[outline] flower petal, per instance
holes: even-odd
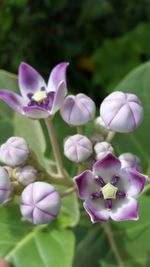
[[[110,181],[113,176],[118,174],[119,170],[120,172],[121,165],[120,161],[111,153],[107,153],[103,158],[96,162],[93,166],[93,171],[95,175],[101,176],[106,183]]]
[[[59,110],[62,105],[64,101],[64,99],[66,95],[67,91],[66,90],[66,86],[64,82],[60,82],[59,86],[58,84],[58,89],[57,89],[55,94],[54,97],[52,106],[50,114],[51,113],[53,115]]]
[[[24,114],[28,117],[33,119],[37,119],[48,118],[46,117],[50,116],[50,114],[47,110],[40,107],[31,107],[27,106],[23,108]]]
[[[113,219],[111,220],[118,221],[134,220],[138,220],[138,203],[135,199],[131,198],[127,198],[120,200],[116,201],[116,203],[113,203],[113,209],[114,210],[110,211],[110,217]]]
[[[83,205],[85,209],[89,215],[91,219],[92,222],[95,223],[101,221],[108,221],[109,217],[109,212],[106,208],[105,210],[104,203],[104,201],[102,200],[91,200],[89,199],[85,201]]]
[[[142,174],[135,169],[133,168],[124,168],[126,169],[122,169],[120,173],[120,177],[121,179],[119,180],[118,187],[126,192],[126,195],[131,196],[129,197],[134,196],[140,193],[143,189],[146,182],[148,178],[147,176]]]
[[[13,109],[18,112],[22,114],[24,114],[23,107],[25,105],[25,101],[22,97],[15,93],[5,89],[1,89],[0,92],[0,99],[4,101],[6,103]]]
[[[89,170],[87,170],[81,173],[81,174],[77,176],[73,179],[77,186],[78,191],[79,195],[79,196],[81,199],[85,199],[89,198],[89,197],[91,194],[96,192],[99,191],[99,187],[97,183],[95,182],[93,178],[93,173]]]
[[[32,93],[34,93],[41,90],[42,87],[46,88],[46,84],[42,76],[32,67],[29,64],[25,63],[21,63],[19,67],[19,85],[21,93],[24,98],[27,98],[27,94]]]
[[[59,86],[60,82],[63,82],[65,85],[65,92],[67,95],[67,91],[66,76],[66,72],[67,66],[70,64],[66,62],[58,64],[57,64],[52,70],[49,77],[47,89],[48,93],[50,91],[56,91],[58,88],[58,84]]]

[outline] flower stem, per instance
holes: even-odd
[[[105,140],[105,141],[110,143],[114,137],[116,133],[117,132],[110,131],[109,132]]]
[[[112,231],[110,225],[107,223],[103,223],[102,226],[108,239],[110,246],[116,258],[117,264],[118,262],[118,267],[124,267],[123,259],[122,258],[119,252],[118,248],[114,239]]]
[[[77,131],[77,133],[83,135],[84,134],[83,127],[84,126],[80,125],[76,127]]]
[[[45,119],[45,121],[47,128],[48,132],[52,147],[54,156],[55,158],[58,174],[59,174],[64,177],[65,177],[64,170],[62,162],[61,156],[58,145],[55,132],[54,127],[52,121],[52,119],[47,119],[49,118]]]
[[[75,187],[71,187],[69,188],[65,191],[62,193],[61,192],[61,197],[65,197],[75,192],[76,190],[76,188]]]

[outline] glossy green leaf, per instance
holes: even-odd
[[[46,149],[46,145],[45,138],[43,133],[42,128],[38,120],[32,120],[21,115],[17,113],[15,113],[14,118],[14,124],[13,122],[14,128],[14,135],[23,137],[28,143],[30,148],[33,150],[37,157],[37,158],[41,164],[43,160],[43,156]]]
[[[0,257],[5,257],[9,261],[16,267],[47,267],[51,266],[56,267],[72,267],[72,263],[74,251],[74,236],[71,231],[56,227],[58,223],[54,222],[48,225],[43,225],[33,226],[30,224],[20,220],[21,219],[21,215],[18,209],[14,204],[10,206],[0,208],[0,218],[1,216],[0,225],[1,236],[0,241]]]

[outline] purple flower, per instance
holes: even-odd
[[[90,216],[92,222],[95,223],[99,221],[106,221],[110,218],[115,221],[136,220],[138,219],[138,203],[133,197],[141,192],[148,177],[140,173],[136,170],[131,168],[121,168],[121,163],[112,153],[108,153],[104,158],[96,162],[93,166],[93,171],[87,170],[82,173],[74,178],[74,182],[76,183],[79,195],[80,198],[84,200],[84,207],[87,212]]]
[[[36,119],[45,118],[56,113],[59,109],[63,103],[65,97],[67,93],[66,76],[66,70],[69,63],[61,63],[57,65],[53,68],[49,78],[47,86],[43,78],[34,68],[29,65],[25,63],[21,63],[19,67],[19,85],[21,96],[8,90],[4,89],[0,89],[0,98],[8,104],[12,108],[16,111],[28,117]]]

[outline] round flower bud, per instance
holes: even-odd
[[[59,212],[60,208],[60,197],[58,191],[51,185],[45,182],[35,182],[30,184],[23,190],[23,191],[21,195],[21,204],[20,206],[21,212],[24,218],[34,224],[45,224],[55,219]]]
[[[121,167],[124,168],[134,168],[139,171],[141,171],[141,163],[140,158],[135,155],[131,153],[124,153],[119,156],[119,160],[121,161]]]
[[[101,133],[105,135],[107,134],[109,130],[108,129],[101,117],[100,116],[96,118],[94,123],[95,125],[96,131]]]
[[[0,204],[2,204],[6,202],[7,202],[7,201],[9,198],[10,194],[12,190],[12,188],[11,183],[9,178],[8,173],[3,167],[0,167]]]
[[[92,144],[90,140],[86,137],[82,135],[78,134],[68,137],[64,144],[64,153],[67,158],[72,161],[77,162],[82,162],[88,158],[89,158],[93,151],[92,150]]]
[[[26,166],[22,167],[24,168],[18,167],[13,170],[13,177],[15,177],[18,181],[24,185],[27,185],[35,181],[38,175],[37,170],[32,166],[28,165]]]
[[[143,108],[140,101],[136,95],[117,91],[112,93],[104,99],[100,107],[100,113],[103,120],[106,125],[110,130],[118,132],[130,132],[137,128],[139,126],[143,119]]]
[[[110,143],[106,142],[101,142],[97,143],[94,147],[94,150],[96,155],[96,159],[99,160],[105,156],[108,152],[112,152],[112,154],[114,150]]]
[[[70,125],[75,126],[83,125],[86,124],[94,117],[96,108],[95,105],[95,104],[92,99],[85,95],[80,93],[75,96],[73,95],[71,95],[67,97],[66,98],[63,105],[61,109],[61,115],[64,121]]]
[[[23,138],[19,137],[10,137],[5,143],[1,145],[0,150],[0,161],[1,161],[5,164],[12,166],[16,166],[20,165],[26,161],[29,155],[29,148],[26,141]]]

